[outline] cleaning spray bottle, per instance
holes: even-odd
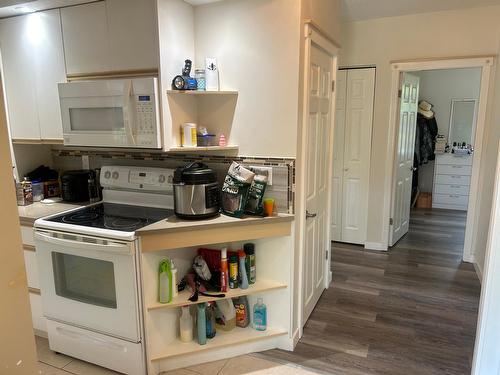
[[[168,258],[161,261],[159,265],[158,288],[158,299],[160,303],[167,303],[171,302],[173,294],[172,292],[173,288],[171,262]]]

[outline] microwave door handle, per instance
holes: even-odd
[[[135,134],[137,129],[135,124],[134,111],[133,100],[134,96],[133,93],[132,80],[128,80],[125,85],[123,97],[124,101],[123,111],[124,117],[124,127],[127,135],[129,145],[135,146],[136,144]]]

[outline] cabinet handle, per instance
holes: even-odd
[[[309,213],[306,209],[306,219],[313,218],[314,218],[318,215],[316,213],[310,214],[312,213]]]

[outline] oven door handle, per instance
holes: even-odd
[[[77,332],[61,327],[57,327],[56,329],[61,336],[66,336],[72,339],[77,340],[82,340],[87,341],[91,343],[106,347],[118,351],[127,352],[127,348],[123,346],[100,338],[94,337]]]
[[[132,253],[130,247],[126,244],[122,244],[114,242],[106,244],[102,244],[87,242],[77,241],[53,237],[41,232],[35,231],[34,238],[42,241],[53,244],[58,245],[64,244],[83,249],[87,249],[98,250],[106,252],[115,253],[123,253],[128,254]]]

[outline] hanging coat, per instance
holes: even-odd
[[[420,114],[417,115],[417,120],[415,144],[415,151],[417,160],[419,165],[426,164],[431,160],[435,160],[435,140],[438,133],[438,129],[437,124],[435,117],[429,119]]]

